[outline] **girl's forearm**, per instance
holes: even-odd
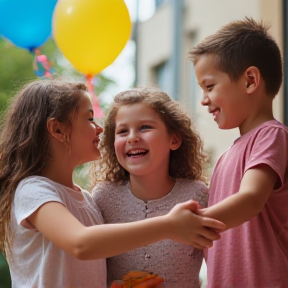
[[[80,245],[76,245],[77,249],[76,257],[83,259],[90,259],[111,257],[128,251],[166,239],[170,239],[179,242],[194,246],[195,247],[201,249],[205,247],[211,247],[213,244],[213,240],[218,240],[221,236],[212,229],[221,230],[225,228],[224,224],[216,220],[210,218],[197,216],[191,211],[196,211],[197,207],[197,203],[193,201],[188,201],[176,205],[168,214],[136,222],[121,224],[109,224],[101,225],[85,228],[81,238]]]
[[[49,202],[44,204],[27,219],[33,227],[41,233],[49,240],[59,247],[77,258],[85,260],[110,257],[132,250],[136,248],[154,243],[164,239],[171,239],[183,243],[191,245],[197,248],[212,247],[212,241],[220,238],[219,234],[208,228],[219,229],[224,229],[225,225],[217,220],[197,216],[191,211],[196,211],[197,207],[197,203],[193,201],[186,202],[177,204],[168,214],[136,222],[117,224],[109,224],[86,227],[69,212],[62,204],[55,202]]]
[[[75,252],[75,256],[80,259],[85,260],[100,258],[105,258],[117,255],[139,247],[147,245],[166,239],[171,239],[172,235],[173,227],[165,216],[161,216],[141,221],[129,223],[117,224],[108,224],[89,227],[84,229],[82,238]]]

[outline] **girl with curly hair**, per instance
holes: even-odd
[[[202,148],[202,141],[192,125],[191,119],[178,102],[172,100],[166,93],[154,88],[141,87],[119,93],[115,98],[104,125],[104,131],[100,149],[103,159],[96,163],[95,186],[92,194],[100,209],[105,223],[115,223],[132,222],[166,214],[175,204],[192,199],[196,201],[203,207],[207,207],[208,191],[203,173],[206,161],[206,155]],[[184,243],[177,243],[171,240],[163,240],[163,241],[131,251],[121,255],[107,259],[108,277],[108,285],[131,270],[150,271],[159,275],[165,279],[165,287],[199,287],[199,273],[203,258],[203,246],[192,242],[193,247]],[[146,234],[153,233],[147,229]]]

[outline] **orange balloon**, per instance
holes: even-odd
[[[113,62],[125,46],[131,35],[132,26],[128,10],[124,0],[59,0],[55,8],[53,16],[53,35],[57,45],[64,55],[73,65],[77,70],[87,75],[96,75]]]

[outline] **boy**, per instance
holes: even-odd
[[[207,264],[208,270],[208,288],[240,288],[288,287],[288,149],[288,128],[274,119],[272,111],[272,105],[273,99],[278,92],[282,81],[282,63],[280,51],[276,43],[267,33],[268,27],[247,17],[244,21],[236,21],[222,27],[219,31],[205,39],[189,52],[192,61],[195,67],[195,71],[198,82],[203,91],[203,97],[201,104],[208,107],[208,112],[212,114],[220,129],[230,129],[238,127],[241,135],[227,151],[219,159],[214,169],[210,184],[209,208],[199,210],[199,214],[217,219],[225,223],[227,228],[237,227],[222,233],[221,240],[214,243],[213,247],[208,250]]]

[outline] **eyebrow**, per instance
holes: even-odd
[[[153,120],[143,119],[139,119],[141,120],[136,121],[141,124],[146,123],[157,123],[157,121]],[[126,123],[120,122],[118,125],[116,124],[119,128],[119,126],[124,126],[128,124]]]
[[[206,83],[204,82],[211,80],[212,79],[213,81],[213,76],[207,76],[202,80],[203,81],[199,83],[198,81],[198,85],[201,86],[201,83],[202,85]]]

